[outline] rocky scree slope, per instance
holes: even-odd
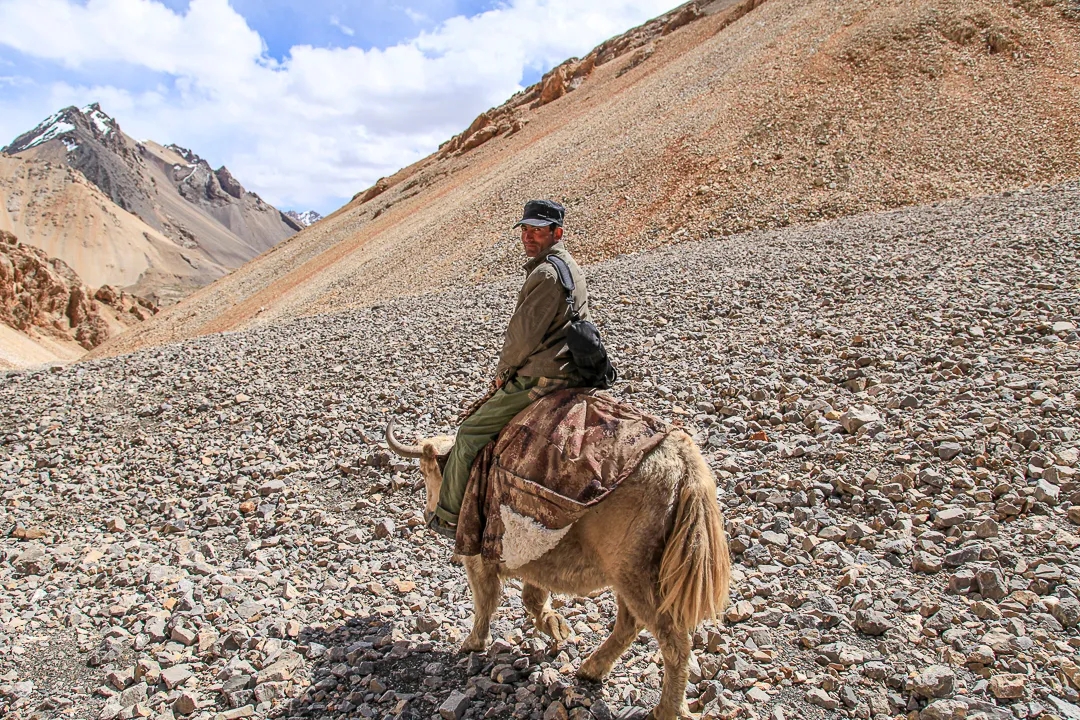
[[[24,241],[41,246],[86,273],[107,273],[106,281],[169,303],[239,266],[301,229],[300,225],[242,187],[224,166],[215,171],[200,157],[182,148],[133,141],[96,103],[83,108],[68,107],[56,113],[3,149],[3,153],[37,164],[67,166],[79,172],[121,209],[134,215],[184,251],[145,260],[135,281],[130,278],[130,268],[123,265],[94,266],[95,259],[80,251],[81,234],[78,225],[69,236],[50,232],[39,223],[21,221]],[[18,196],[7,195],[8,225],[21,222],[18,213],[25,210]],[[126,264],[135,266],[143,258],[133,257]],[[106,258],[112,249],[102,237]],[[35,186],[21,193],[40,194]],[[39,205],[48,198],[35,198]]]
[[[581,259],[589,262],[686,240],[787,225],[1080,176],[1080,149],[1073,140],[1080,132],[1080,26],[1069,2],[992,2],[988,0],[907,0],[897,3],[751,0],[691,4],[601,46],[584,58],[561,65],[536,86],[483,115],[441,150],[370,188],[316,226],[101,352],[120,352],[204,333],[235,329],[302,315],[382,302],[385,298],[513,276],[520,265],[519,239],[508,229],[529,197],[554,197],[568,206],[568,231]]]
[[[624,376],[614,393],[693,432],[716,475],[735,563],[732,604],[724,623],[697,632],[689,695],[705,717],[898,718],[1074,718],[1080,698],[1078,429],[1080,372],[1080,185],[1074,184],[865,215],[811,226],[748,233],[599,263],[586,268],[598,320]],[[472,610],[464,576],[443,543],[423,528],[416,465],[391,456],[379,439],[389,417],[396,417],[403,437],[444,433],[490,378],[517,280],[388,301],[374,307],[189,341],[47,371],[8,373],[0,381],[0,475],[4,497],[0,565],[0,700],[9,716],[177,717],[640,718],[658,695],[660,660],[655,643],[643,633],[601,687],[577,683],[572,670],[606,634],[615,612],[611,595],[555,599],[577,636],[555,655],[524,623],[519,587],[509,584],[488,654],[456,655]]]

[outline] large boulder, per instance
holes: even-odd
[[[868,406],[856,406],[851,408],[842,415],[839,420],[845,431],[851,434],[855,434],[861,426],[881,422],[881,417],[874,409]]]

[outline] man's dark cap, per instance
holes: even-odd
[[[525,205],[522,219],[515,224],[515,228],[524,225],[536,227],[541,227],[553,225],[562,227],[565,213],[565,208],[557,202],[546,200],[530,200]]]

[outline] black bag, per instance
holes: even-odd
[[[560,282],[564,289],[567,303],[571,309],[572,319],[566,331],[567,344],[575,365],[588,386],[604,389],[611,388],[618,377],[618,372],[611,363],[596,325],[589,321],[581,319],[574,302],[573,293],[575,286],[570,269],[562,259],[554,255],[548,255],[547,260],[555,269]]]

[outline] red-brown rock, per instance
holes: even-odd
[[[71,267],[59,259],[50,257],[41,249],[20,243],[11,232],[0,231],[0,321],[24,333],[40,333],[64,340],[74,340],[89,351],[109,338],[109,325],[100,314],[97,299],[118,308],[126,302],[138,311],[135,315],[140,321],[151,316],[158,310],[152,303],[121,293],[106,285],[95,293],[85,285]]]

